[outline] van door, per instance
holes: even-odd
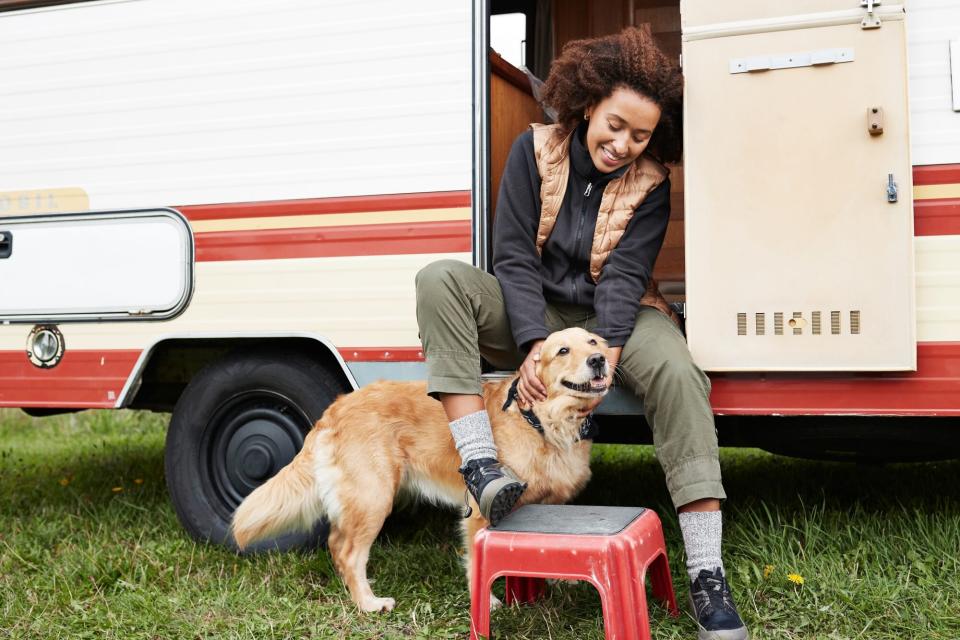
[[[187,305],[193,290],[193,238],[188,222],[177,211],[166,209],[149,210],[33,215],[0,218],[0,321],[35,323],[73,321],[167,319],[179,314]]]
[[[909,152],[905,13],[903,5],[869,0],[802,0],[793,2],[685,0],[681,3],[685,86],[685,148],[687,328],[690,347],[699,366],[712,371],[859,371],[916,370],[912,188]]]

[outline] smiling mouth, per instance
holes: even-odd
[[[560,381],[564,386],[572,390],[583,393],[590,393],[597,394],[605,392],[607,389],[606,379],[601,376],[596,376],[588,381],[579,383],[576,383],[565,380]]]
[[[622,162],[624,158],[622,156],[618,156],[614,154],[606,148],[601,146],[601,150],[606,159],[607,159],[613,163],[617,163]]]

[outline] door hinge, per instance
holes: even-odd
[[[861,20],[861,29],[875,29],[881,27],[881,21],[874,11],[874,7],[881,4],[881,0],[861,0],[860,6],[867,9],[867,15]]]

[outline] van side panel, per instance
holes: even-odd
[[[960,4],[935,0],[911,0],[907,6],[910,100],[911,156],[914,167],[914,202],[918,340],[936,343],[960,342],[960,112],[953,100],[955,85],[960,82],[960,68],[951,67],[951,40],[960,45]]]
[[[952,91],[950,41],[960,41],[960,4],[938,0],[910,0],[907,6],[911,143],[913,165],[960,164],[960,112],[954,110]],[[955,77],[960,78],[960,69],[954,69]]]
[[[173,207],[186,216],[195,238],[195,291],[187,309],[174,320],[156,322],[58,324],[66,346],[63,360],[53,369],[34,368],[24,355],[30,325],[0,326],[0,407],[115,407],[140,355],[160,338],[314,335],[337,348],[345,361],[388,362],[422,360],[415,316],[414,276],[422,266],[441,258],[471,261],[472,215],[471,3],[426,0],[398,3],[388,0],[279,0],[267,3],[244,0],[132,0],[95,2],[0,13],[0,137],[5,143],[0,165],[0,217],[78,210]]]
[[[0,109],[0,136],[5,142],[0,164],[0,191],[70,187],[85,190],[91,209],[105,209],[401,193],[470,190],[471,179],[470,3],[429,0],[407,3],[377,0],[346,2],[288,0],[267,3],[248,0],[137,0],[130,2],[85,3],[0,14],[0,75],[4,96]]]

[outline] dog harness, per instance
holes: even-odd
[[[599,427],[593,419],[591,415],[587,415],[581,425],[577,441],[586,440],[594,440],[599,434]],[[542,435],[545,433],[541,422],[532,409],[524,409],[520,407],[518,401],[518,408],[521,415],[528,423]],[[506,401],[502,407],[505,412],[511,404],[518,398],[518,394],[517,390],[520,378],[518,377],[513,382],[509,388]]]

